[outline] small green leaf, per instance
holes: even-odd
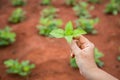
[[[60,29],[56,29],[52,31],[51,32],[50,34],[54,37],[57,38],[63,38],[64,36],[64,30]]]
[[[78,64],[77,66],[75,58],[70,58],[70,66],[74,68],[78,68]]]
[[[72,35],[73,33],[73,26],[71,21],[67,23],[65,27],[65,35]]]
[[[120,61],[120,56],[119,57],[118,55],[117,60]]]
[[[71,44],[73,36],[65,36],[65,38],[69,44],[70,42]]]
[[[76,29],[75,31],[74,29],[73,36],[76,37],[77,37],[81,35],[82,34],[86,34],[86,32],[82,29]]]

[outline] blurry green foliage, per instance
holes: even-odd
[[[120,11],[120,0],[111,0],[110,3],[108,3],[105,9],[105,13],[110,13],[114,15],[117,15]]]
[[[68,6],[72,6],[76,5],[77,1],[78,0],[65,0],[65,2]]]
[[[62,24],[62,20],[60,19],[55,19],[45,18],[41,18],[40,21],[40,25],[37,26],[38,30],[39,30],[39,34],[42,35],[46,36],[51,37],[50,32],[55,29],[58,29]]]
[[[41,13],[41,17],[44,18],[55,18],[57,15],[56,14],[58,10],[59,9],[57,9],[53,7],[48,7],[44,9],[43,9]]]
[[[41,0],[41,4],[44,5],[50,5],[52,1],[53,0]]]
[[[88,33],[93,34],[97,34],[97,32],[94,28],[95,24],[96,24],[100,21],[99,20],[98,18],[94,19],[80,18],[77,20],[76,19],[76,24],[78,28],[82,28],[84,30]]]
[[[5,65],[7,69],[7,73],[12,74],[17,74],[21,76],[26,76],[31,73],[31,69],[35,68],[35,65],[33,64],[29,64],[31,63],[27,60],[28,61],[24,61],[20,62],[22,63],[18,62],[18,60],[15,60],[12,59],[4,61],[4,65]]]
[[[26,4],[26,1],[24,0],[10,0],[11,4],[14,6],[22,6]]]
[[[100,3],[102,1],[100,0],[88,0],[88,2],[93,3]]]
[[[22,22],[25,18],[25,12],[20,8],[18,8],[14,11],[13,12],[9,18],[8,21],[12,23],[17,23]]]
[[[11,28],[8,26],[7,25],[4,29],[0,29],[0,46],[6,46],[15,42],[16,38],[15,40],[16,34],[13,32],[11,32]]]
[[[78,17],[90,18],[91,16],[88,10],[88,4],[85,2],[80,2],[74,6],[73,9]]]

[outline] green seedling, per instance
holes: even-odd
[[[25,76],[29,75],[31,73],[31,69],[35,68],[35,65],[34,64],[30,64],[30,61],[22,61],[21,63],[17,61],[19,60],[15,60],[12,59],[4,61],[4,65],[5,65],[7,69],[6,72],[10,74],[17,74],[24,77]]]
[[[118,55],[117,60],[120,61],[120,56],[119,57]]]
[[[55,29],[50,33],[53,37],[58,38],[65,38],[69,44],[70,43],[71,43],[73,38],[76,37],[80,36],[82,34],[86,34],[86,32],[84,30],[80,29],[75,29],[74,31],[73,27],[72,22],[68,22],[65,27],[65,30],[61,29]]]
[[[102,1],[100,0],[88,0],[88,2],[93,3],[100,3]]]
[[[103,67],[104,66],[104,62],[99,59],[102,58],[104,56],[103,53],[101,53],[96,47],[94,51],[95,56],[95,60],[96,64],[100,67]],[[70,63],[71,67],[75,68],[79,68],[78,67],[76,63],[75,56],[73,59],[71,56],[70,61]]]
[[[86,18],[90,18],[91,16],[88,10],[88,4],[85,2],[79,2],[78,4],[73,7],[73,9],[75,12],[77,16],[81,18],[82,17]]]
[[[8,26],[7,25],[4,29],[0,29],[0,46],[6,46],[15,42],[16,38],[15,40],[16,34],[13,32],[11,32],[11,28]]]
[[[77,20],[76,19],[76,24],[78,28],[82,28],[84,30],[88,33],[93,34],[97,34],[97,32],[94,28],[95,24],[96,24],[100,21],[99,20],[98,18],[94,19],[81,18]]]
[[[65,2],[68,6],[72,6],[76,5],[77,1],[75,0],[65,0]]]
[[[58,29],[62,24],[62,20],[60,19],[55,19],[45,18],[41,18],[40,21],[40,25],[37,26],[38,30],[39,30],[39,34],[45,36],[51,37],[50,32],[55,29]]]
[[[58,11],[59,10],[53,7],[48,7],[44,9],[43,9],[41,13],[41,17],[44,18],[55,18],[57,15],[56,14]]]
[[[73,59],[71,56],[70,61],[70,66],[73,68],[78,68],[78,65],[77,65],[75,57]]]
[[[94,51],[95,55],[95,61],[96,63],[99,67],[103,67],[104,66],[104,62],[99,59],[101,58],[105,55],[101,52],[100,52],[96,47]]]
[[[44,5],[50,5],[52,0],[42,0],[41,4]]]
[[[20,8],[18,8],[14,11],[13,12],[11,16],[10,16],[8,21],[12,23],[17,23],[22,22],[25,18],[25,12]]]
[[[26,4],[26,1],[24,0],[10,0],[11,4],[14,6],[22,6]]]
[[[109,13],[115,15],[117,15],[120,11],[120,1],[118,0],[111,0],[109,4],[107,4],[105,11],[105,13]]]

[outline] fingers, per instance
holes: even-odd
[[[79,44],[80,44],[82,49],[84,49],[88,47],[94,47],[94,44],[88,40],[88,39],[81,35],[79,38]]]
[[[80,54],[81,49],[80,49],[75,40],[71,43],[71,48],[72,50],[74,55],[76,55]]]

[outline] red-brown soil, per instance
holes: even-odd
[[[27,17],[25,21],[21,23],[17,24],[11,24],[7,22],[7,20],[10,15],[15,8],[9,3],[9,0],[0,0],[0,28],[2,28],[6,26],[6,25],[10,25],[17,34],[17,39],[15,43],[9,46],[2,48],[0,48],[0,80],[26,80],[26,78],[22,78],[18,76],[14,75],[9,75],[5,73],[5,67],[3,64],[3,60],[14,58],[14,59],[18,58],[21,60],[29,60],[36,64],[36,68],[32,71],[32,73],[28,79],[31,80],[85,80],[79,72],[79,70],[71,68],[69,64],[69,59],[70,55],[69,51],[70,51],[69,45],[67,43],[64,39],[53,39],[44,37],[39,35],[36,26],[38,23],[40,15],[40,11],[45,7],[39,5],[39,0],[28,0],[28,1],[27,5],[22,7],[27,13]],[[116,59],[119,54],[120,56],[120,52],[118,49],[120,46],[120,14],[116,16],[111,15],[107,15],[103,13],[105,6],[108,1],[109,0],[103,0],[103,2],[104,3],[95,5],[95,10],[92,11],[91,14],[100,18],[100,22],[94,27],[98,30],[99,34],[97,35],[87,35],[86,37],[90,40],[98,47],[100,51],[102,51],[105,55],[102,59],[105,63],[105,65],[102,70],[104,70],[116,77],[120,79],[120,62]],[[66,6],[63,1],[64,0],[54,0],[53,5],[61,10],[58,12],[59,18],[62,18],[65,26],[66,22],[70,20],[75,21],[77,18],[71,7]]]

